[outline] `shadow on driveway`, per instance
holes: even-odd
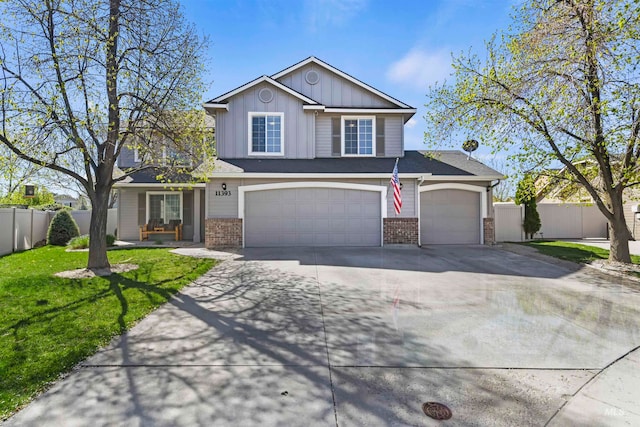
[[[368,291],[366,282],[349,286],[347,278],[355,272],[348,267],[371,269],[367,281],[387,270],[408,286],[431,286],[435,296],[449,284],[429,281],[433,273],[454,272],[508,276],[527,265],[526,277],[556,278],[570,274],[565,270],[494,249],[453,247],[440,250],[383,250],[379,249],[274,251],[246,249],[243,259],[223,262],[87,361],[12,419],[6,425],[147,425],[152,426],[275,425],[429,425],[429,419],[420,411],[423,401],[440,401],[452,407],[455,425],[540,425],[547,421],[571,394],[596,373],[590,367],[534,369],[478,365],[475,354],[484,353],[483,347],[497,348],[487,335],[474,336],[473,327],[466,324],[450,330],[447,322],[459,322],[468,308],[439,305],[443,298],[418,299],[392,292],[376,299],[371,294],[380,290],[375,281]],[[520,286],[522,302],[497,290],[481,299],[536,316],[551,316],[567,324],[579,323],[566,332],[570,335],[614,316],[611,306],[594,319],[582,316],[583,299],[567,309],[564,305],[565,297],[546,292],[531,299]],[[639,314],[632,308],[624,315],[635,320],[633,333],[637,335]],[[123,317],[127,310],[127,300],[120,294],[121,312],[113,315]],[[112,277],[112,290],[117,293],[122,276]],[[417,283],[412,276],[401,277],[402,272],[420,274]],[[340,268],[335,272],[321,270],[326,265]],[[475,276],[466,273],[466,281],[473,282]],[[519,346],[522,336],[514,338],[514,346]],[[502,351],[517,357],[501,344]],[[394,321],[397,306],[402,309]],[[415,326],[429,328],[423,333]]]

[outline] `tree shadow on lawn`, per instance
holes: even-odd
[[[451,404],[457,422],[491,424],[497,412],[505,424],[540,423],[546,421],[564,401],[559,396],[568,390],[558,390],[558,399],[535,400],[547,384],[532,371],[523,376],[516,372],[486,369],[459,369],[438,365],[419,365],[416,361],[455,360],[456,365],[474,367],[463,355],[453,355],[435,342],[426,343],[409,331],[398,332],[390,322],[369,309],[374,305],[368,295],[333,286],[330,293],[322,293],[315,279],[251,263],[228,261],[216,267],[189,287],[174,295],[166,290],[118,275],[109,277],[110,292],[117,296],[120,306],[117,321],[122,331],[126,329],[130,303],[124,290],[132,288],[169,301],[126,333],[83,363],[81,368],[55,386],[30,407],[12,419],[15,424],[40,422],[83,423],[99,420],[112,424],[173,425],[328,425],[338,423],[378,425],[399,424],[418,425],[428,421],[420,409],[423,402],[433,400]]]
[[[7,399],[6,411],[10,404],[20,405],[26,397],[46,387],[81,361],[92,354],[112,338],[123,333],[136,321],[153,309],[168,301],[177,290],[167,284],[185,279],[189,272],[150,284],[145,282],[154,274],[155,264],[142,264],[138,271],[128,273],[124,276],[116,274],[106,277],[87,279],[53,279],[40,285],[51,288],[45,291],[19,299],[22,304],[32,304],[39,310],[25,310],[29,313],[0,328],[0,342],[7,349],[0,364],[0,398]],[[137,305],[132,314],[129,309],[131,297],[138,299],[143,298],[149,302]],[[131,291],[137,291],[139,295],[133,295]],[[113,310],[106,309],[111,303]],[[118,318],[113,318],[111,313],[115,313]],[[85,324],[77,319],[86,319]],[[81,290],[77,296],[72,295]]]

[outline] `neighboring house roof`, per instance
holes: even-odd
[[[308,104],[314,105],[318,105],[318,102],[294,90],[267,76],[263,76],[260,77],[209,101],[204,104],[205,107],[218,108],[224,108],[224,102],[229,98],[248,89],[264,82],[270,83],[277,88],[282,90]]]
[[[395,158],[355,157],[336,158],[290,159],[256,159],[252,158],[230,159],[218,159],[215,163],[215,167],[211,176],[239,173],[272,174],[280,174],[284,176],[288,174],[391,174],[395,162]],[[415,151],[406,151],[404,157],[398,159],[398,170],[400,175],[411,174],[422,174],[426,175],[480,177],[490,179],[502,179],[503,175],[472,158],[468,159],[466,154],[458,151],[439,151],[435,152]]]
[[[400,108],[408,109],[412,109],[414,108],[374,88],[346,73],[313,56],[311,56],[306,59],[299,62],[271,76],[272,79],[276,80],[310,63],[313,63],[330,71],[342,77],[368,91],[372,92],[390,102],[396,105]]]
[[[78,198],[71,195],[65,194],[54,194],[54,200],[57,202],[62,201],[77,202],[78,200]]]

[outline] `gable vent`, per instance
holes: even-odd
[[[305,75],[305,81],[311,85],[314,85],[319,82],[320,78],[320,76],[318,72],[314,70],[309,70]]]
[[[268,88],[264,88],[259,91],[258,96],[258,97],[262,102],[267,103],[271,102],[273,99],[273,91]]]

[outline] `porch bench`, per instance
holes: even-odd
[[[149,226],[149,224],[145,224],[140,227],[140,241],[147,240],[150,235],[163,235],[161,234],[173,235],[176,242],[177,241],[182,240],[182,224],[178,224],[174,226],[172,230],[167,228],[169,226]]]

